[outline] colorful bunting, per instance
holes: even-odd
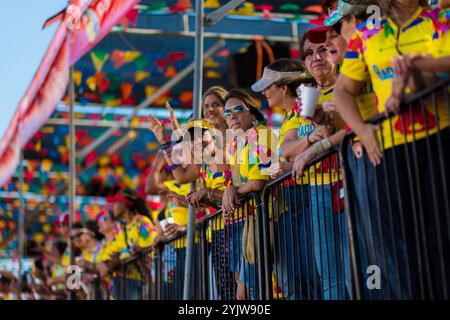
[[[208,71],[205,73],[205,77],[209,79],[219,79],[221,78],[221,74],[215,71]]]
[[[136,82],[140,82],[145,79],[149,77],[150,77],[150,73],[145,71],[137,71],[135,74],[135,80]]]
[[[204,63],[204,67],[207,68],[216,68],[220,66],[221,65],[217,62],[213,60],[214,59],[210,57],[206,59]]]
[[[96,50],[97,51],[92,51],[90,54],[96,72],[101,72],[105,63],[108,59],[109,58],[109,54],[108,53],[104,51]]]
[[[207,9],[216,9],[220,7],[220,2],[217,0],[206,0],[204,4],[204,8]]]
[[[167,68],[165,74],[164,72],[164,77],[169,78],[175,77],[177,74],[177,72],[174,66],[173,65],[169,65]]]

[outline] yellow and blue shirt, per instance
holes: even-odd
[[[392,83],[394,76],[394,70],[391,58],[409,53],[426,53],[438,58],[438,47],[442,48],[443,35],[445,34],[442,30],[447,28],[448,14],[438,8],[434,9],[427,9],[420,7],[408,21],[399,29],[390,18],[382,19],[380,28],[375,28],[364,23],[359,26],[350,42],[342,68],[341,73],[350,78],[357,81],[364,81],[370,77],[377,100],[377,110],[380,114],[385,111],[385,105],[392,91]],[[408,112],[394,117],[391,121],[385,120],[382,124],[382,131],[385,149],[426,137],[426,135],[436,133],[438,125],[437,119],[431,103],[427,103],[424,118],[421,110],[417,108],[413,110],[412,115]],[[448,126],[448,114],[444,102],[439,102],[439,125],[441,129]],[[407,88],[407,93],[411,91]]]

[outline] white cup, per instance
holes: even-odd
[[[160,221],[160,225],[163,231],[166,231],[166,228],[168,224],[172,224],[174,223],[174,219],[171,217],[168,218]]]
[[[314,87],[309,86],[305,86],[306,85],[300,85],[297,91],[299,92],[301,101],[301,111],[300,116],[310,118],[312,118],[314,115],[318,100],[321,94],[321,90]]]

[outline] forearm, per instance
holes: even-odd
[[[267,181],[263,180],[250,180],[238,188],[236,189],[238,196],[242,196],[247,194],[251,192],[257,192],[261,191],[264,187],[266,185]]]
[[[334,96],[336,109],[339,113],[342,118],[349,127],[357,134],[359,130],[364,123],[359,110],[355,96],[351,93],[344,89],[339,90],[335,90]]]
[[[307,141],[307,137],[302,137],[304,138],[288,141],[284,141],[281,146],[280,149],[282,155],[284,159],[288,162],[292,161],[297,155],[304,151],[312,145]]]
[[[434,72],[450,72],[450,56],[445,56],[447,57],[437,58],[427,58],[415,60],[413,63],[413,67],[421,71]]]

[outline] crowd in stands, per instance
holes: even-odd
[[[301,287],[308,283],[316,283],[315,289],[324,300],[345,299],[350,296],[350,265],[342,168],[337,158],[331,158],[326,168],[308,165],[316,157],[340,145],[347,132],[352,131],[356,134],[346,152],[354,158],[349,175],[358,176],[357,166],[364,165],[367,177],[354,180],[356,212],[363,212],[365,203],[382,212],[381,221],[394,233],[414,233],[412,221],[401,222],[395,220],[398,212],[413,211],[411,201],[406,195],[390,194],[400,201],[379,203],[375,200],[389,196],[386,185],[397,184],[398,190],[409,190],[410,180],[382,174],[383,163],[398,163],[400,168],[406,161],[405,144],[413,145],[418,155],[425,154],[430,146],[420,141],[427,137],[432,149],[438,148],[434,136],[439,132],[440,145],[449,146],[448,111],[444,103],[426,110],[433,115],[440,113],[438,124],[425,120],[426,132],[409,133],[384,121],[381,126],[366,122],[380,114],[398,117],[402,101],[448,75],[450,68],[450,24],[449,1],[443,0],[432,6],[423,0],[329,0],[322,3],[328,15],[322,26],[307,30],[299,41],[300,59],[281,58],[264,67],[263,76],[249,88],[206,88],[201,101],[201,119],[191,119],[184,123],[176,118],[171,107],[167,105],[173,129],[170,133],[155,116],[149,116],[149,128],[161,145],[145,185],[145,194],[160,196],[165,209],[151,213],[144,199],[133,190],[123,189],[107,198],[109,204],[94,221],[76,222],[70,231],[68,213],[58,219],[57,238],[33,249],[38,257],[30,277],[24,275],[20,292],[16,289],[19,282],[16,276],[5,271],[1,273],[0,297],[31,299],[66,299],[69,291],[66,268],[73,263],[80,268],[82,285],[75,293],[75,299],[119,299],[121,291],[126,290],[128,299],[141,299],[144,283],[143,268],[152,269],[152,259],[162,243],[166,243],[187,229],[189,204],[195,208],[197,223],[220,210],[222,222],[210,231],[224,245],[214,266],[216,289],[222,288],[223,274],[229,273],[234,281],[233,297],[239,300],[255,296],[254,285],[242,270],[255,273],[255,263],[241,252],[245,222],[234,214],[242,197],[253,192],[261,192],[270,181],[289,173],[300,187],[285,188],[286,198],[302,199],[302,206],[288,207],[278,219],[278,232],[286,237],[284,245],[291,254],[280,262],[281,269],[275,276],[285,299],[306,300]],[[387,233],[380,232],[380,242],[386,241],[386,246],[375,246],[366,252],[367,260],[381,256],[386,257],[387,270],[403,246],[409,257],[416,257],[414,237],[407,236],[405,242],[387,241]],[[280,128],[269,128],[253,97],[261,93],[270,108],[281,108],[285,114]],[[450,161],[448,147],[435,153],[419,166],[424,177],[435,175],[435,168]],[[306,87],[320,91],[313,114],[308,114],[303,108],[301,96]],[[402,291],[406,280],[400,276],[400,286],[389,290],[389,297],[417,297],[419,289],[413,285],[406,294]],[[445,198],[445,187],[431,191],[425,186],[419,195],[426,205],[433,202],[433,197]],[[121,272],[120,263],[151,248],[145,260],[126,269],[125,277]],[[444,253],[446,265],[450,247],[436,245],[428,249],[430,261]],[[401,258],[395,264],[408,266],[412,277],[420,277],[417,265]],[[363,225],[357,225],[357,241],[365,242],[372,236]],[[425,206],[425,214],[432,216],[437,210],[445,222],[446,207]],[[381,19],[374,19],[366,8],[376,4],[381,10]],[[292,273],[299,289],[288,288],[286,274]],[[427,226],[429,232],[449,232],[447,227]],[[295,271],[290,270],[293,259],[305,262]],[[232,226],[240,236],[230,238],[226,230]],[[74,258],[71,264],[69,244],[72,238]],[[406,177],[409,173],[400,169],[399,176]],[[447,169],[444,186],[450,181]],[[376,178],[377,185],[366,182]],[[219,296],[226,297],[228,293],[220,292]],[[186,252],[174,250],[177,255]]]

